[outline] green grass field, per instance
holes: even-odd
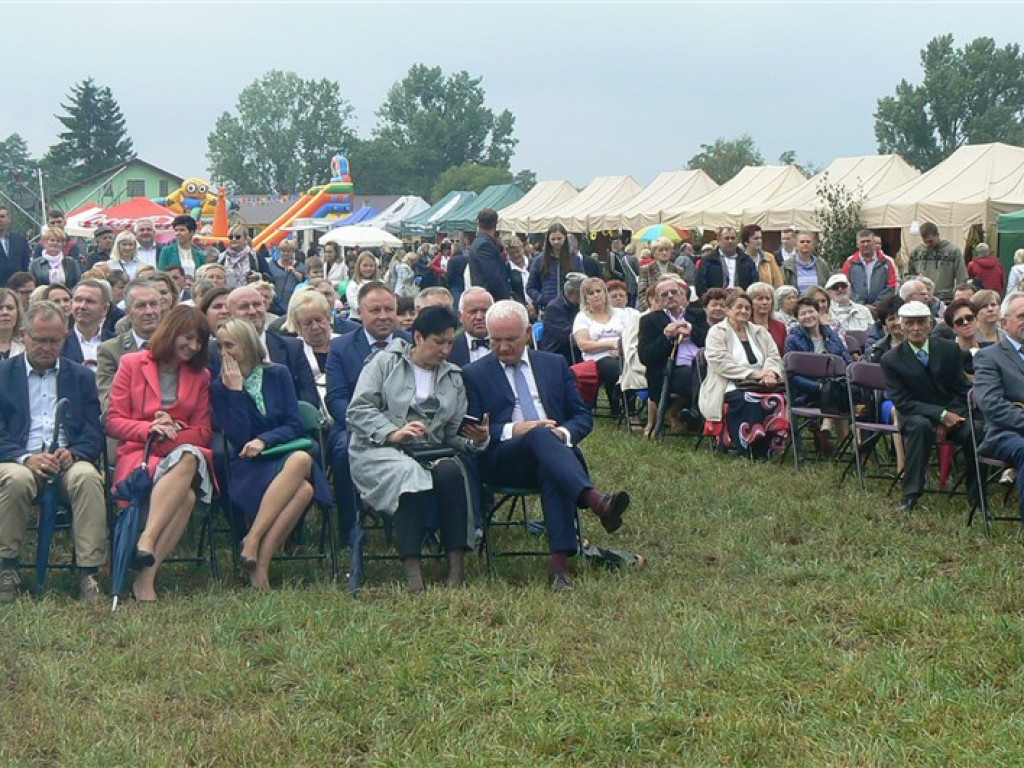
[[[307,565],[282,565],[273,576],[283,587],[269,596],[210,581],[205,573],[185,565],[164,571],[160,605],[86,608],[70,599],[71,579],[54,576],[49,596],[0,607],[0,765],[732,765],[1024,765],[1024,698],[1021,545],[1016,525],[1003,522],[986,538],[980,525],[967,529],[962,500],[937,499],[906,517],[878,482],[864,495],[829,465],[796,473],[790,465],[757,465],[692,450],[690,440],[651,444],[602,423],[584,445],[594,474],[602,487],[626,486],[635,498],[622,531],[611,537],[587,520],[591,541],[643,553],[649,565],[641,571],[612,571],[576,565],[577,591],[566,596],[549,593],[543,559],[499,563],[499,578],[490,581],[477,557],[470,564],[470,589],[453,593],[437,585],[417,599],[401,592],[397,563],[374,564],[358,601]]]

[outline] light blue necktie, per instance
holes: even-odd
[[[523,370],[524,364],[521,362],[513,367],[517,396],[524,421],[537,421],[540,417],[536,408]]]
[[[926,368],[929,362],[929,356],[927,351],[923,347],[917,351],[916,355],[917,357]]]

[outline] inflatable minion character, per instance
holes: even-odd
[[[217,196],[210,189],[209,183],[197,178],[190,178],[183,181],[180,187],[169,195],[164,202],[165,207],[180,214],[189,214],[197,218],[213,216],[216,208]]]

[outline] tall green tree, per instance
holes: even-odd
[[[797,155],[795,150],[786,150],[779,155],[778,162],[781,165],[791,165],[798,169],[808,178],[818,173],[822,169],[812,162],[798,162]]]
[[[701,169],[719,184],[723,184],[734,176],[747,165],[756,166],[765,164],[764,158],[749,134],[744,134],[737,138],[730,140],[719,138],[712,144],[700,144],[701,151],[688,160],[687,168],[692,170]]]
[[[954,48],[953,36],[949,34],[933,38],[921,52],[923,82],[916,86],[903,78],[896,87],[895,95],[879,98],[875,115],[875,132],[879,153],[896,153],[923,172],[936,165],[963,145],[998,141],[1024,146],[1024,58],[1017,43],[998,48],[992,38],[979,37],[961,49]]]
[[[440,68],[417,64],[410,69],[406,77],[392,86],[384,103],[377,112],[379,122],[374,131],[375,141],[366,147],[391,156],[392,163],[400,155],[406,183],[390,191],[414,193],[427,197],[441,174],[449,168],[469,163],[507,169],[517,141],[513,136],[515,117],[508,109],[496,114],[484,104],[485,94],[480,78],[472,78],[465,70],[446,77]],[[364,157],[363,162],[376,162],[372,154]]]
[[[447,193],[453,190],[463,190],[479,193],[487,187],[496,184],[508,184],[513,182],[513,174],[506,169],[490,166],[468,163],[447,169],[438,179],[432,190],[431,201],[436,202],[443,198]]]
[[[215,183],[227,185],[233,192],[282,194],[296,192],[326,181],[330,176],[330,158],[338,152],[350,153],[354,142],[354,136],[349,124],[353,111],[351,105],[342,97],[339,83],[328,80],[304,80],[294,73],[274,70],[255,80],[239,93],[234,114],[225,112],[220,115],[207,139],[211,175]],[[358,168],[352,167],[353,179],[357,181]]]
[[[523,169],[516,173],[514,177],[513,182],[522,189],[525,194],[538,184],[536,174],[532,169]]]
[[[98,85],[91,77],[72,87],[67,102],[62,104],[65,114],[55,116],[65,129],[58,136],[58,142],[51,146],[42,164],[53,185],[68,186],[131,159],[136,156],[132,141],[127,131],[125,118],[109,87]]]
[[[816,191],[819,203],[814,212],[818,225],[820,237],[818,252],[827,262],[835,267],[842,265],[845,260],[856,248],[856,233],[864,227],[860,214],[866,196],[860,184],[852,189],[831,180],[827,171],[819,181]]]
[[[7,198],[13,200],[16,205],[10,207],[16,230],[23,231],[29,223],[18,207],[38,214],[38,208],[32,210],[38,203],[38,188],[35,174],[37,165],[31,156],[27,143],[18,133],[12,133],[6,139],[0,140],[0,193],[0,203],[7,204]]]

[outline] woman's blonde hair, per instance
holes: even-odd
[[[353,273],[351,279],[357,284],[371,281],[380,280],[379,268],[377,264],[376,258],[370,251],[365,251],[358,256],[354,265]],[[374,266],[374,275],[364,280],[360,276],[360,265],[367,259],[371,260]]]
[[[322,310],[329,323],[331,319],[332,308],[325,296],[318,291],[315,287],[309,286],[293,293],[287,308],[287,319],[283,326],[284,330],[290,333],[299,334],[299,322],[298,313],[308,309]]]
[[[607,287],[603,279],[596,277],[591,277],[584,280],[580,287],[580,306],[582,311],[588,316],[590,316],[590,301],[588,297],[588,290],[599,287],[605,292],[605,308],[610,311],[607,295]]]
[[[66,242],[67,238],[65,231],[59,227],[49,227],[43,231],[41,238],[44,241],[50,237],[54,237],[62,242]]]
[[[227,333],[241,349],[245,357],[245,364],[251,364],[254,369],[258,365],[263,365],[266,354],[265,349],[254,326],[247,320],[243,318],[230,318],[217,329],[218,334],[222,332]]]
[[[1020,248],[1015,251],[1014,256],[1014,260],[1015,264],[1020,264],[1024,263],[1024,248]]]
[[[138,248],[138,242],[134,233],[129,230],[122,230],[116,237],[111,252],[114,259],[121,262],[119,247],[122,242],[131,242],[134,247],[133,252],[137,254]]]
[[[651,248],[652,252],[660,249],[667,248],[671,251],[672,249],[672,242],[666,237],[662,236],[657,238],[651,242]]]

